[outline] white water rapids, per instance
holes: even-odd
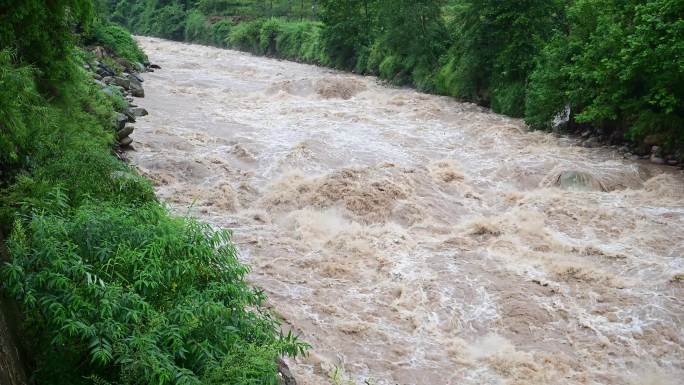
[[[151,114],[137,121],[131,161],[155,182],[159,197],[180,214],[188,213],[212,224],[233,230],[242,260],[252,266],[250,281],[267,292],[274,310],[314,348],[308,357],[289,362],[299,384],[457,385],[466,384],[681,384],[684,377],[684,178],[678,169],[624,160],[614,149],[582,149],[571,139],[526,130],[523,123],[453,99],[384,86],[375,79],[227,50],[139,37],[145,52],[163,69],[144,75],[147,98],[135,100]],[[564,190],[553,185],[564,170],[590,173],[607,191]]]

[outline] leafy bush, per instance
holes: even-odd
[[[669,139],[665,144],[671,148],[684,146],[684,58],[681,54],[684,50],[684,3],[665,0],[652,0],[645,2],[626,2],[611,0],[592,1],[576,0],[568,9],[568,24],[573,27],[560,34],[547,45],[531,78],[526,120],[534,127],[547,127],[554,112],[567,105],[571,108],[573,121],[616,132],[629,127],[628,135],[637,139],[649,134],[660,134]]]
[[[495,111],[514,116],[522,116],[524,112],[525,86],[530,73],[534,67],[535,57],[557,24],[559,16],[562,12],[562,3],[555,0],[532,0],[520,2],[502,2],[495,0],[461,0],[455,11],[451,28],[454,45],[442,61],[443,65],[436,79],[436,88],[439,92],[491,106]]]
[[[226,20],[222,20],[212,25],[211,36],[211,44],[221,47],[226,47],[226,40],[230,33],[230,32],[233,27],[232,23]]]
[[[93,38],[99,43],[108,48],[111,49],[116,56],[124,58],[132,62],[137,62],[142,63],[146,61],[146,56],[139,47],[128,31],[119,26],[112,24],[96,24],[94,28]]]
[[[27,162],[26,156],[31,150],[32,143],[31,138],[46,125],[44,120],[37,118],[46,114],[46,108],[39,104],[40,99],[33,77],[35,71],[29,67],[14,67],[13,62],[13,53],[8,50],[2,50],[0,56],[0,177],[7,178],[9,173],[20,167],[25,166]]]
[[[35,53],[3,41],[0,53],[0,234],[12,233],[7,243],[9,262],[0,269],[3,295],[10,294],[18,301],[24,313],[23,336],[35,356],[32,376],[37,383],[130,385],[137,384],[277,384],[276,356],[301,354],[307,346],[292,335],[280,335],[277,321],[261,305],[265,296],[245,283],[247,268],[238,262],[228,232],[214,230],[193,220],[174,218],[156,200],[150,183],[112,155],[114,105],[117,101],[106,96],[82,67],[88,56],[69,44],[77,38],[68,36],[63,39],[65,58],[58,66],[37,64],[37,69],[25,64]],[[131,53],[131,38],[119,27],[105,26],[98,33],[124,52]],[[35,8],[70,25],[73,15],[68,1]],[[21,26],[24,30],[40,30],[30,24]]]
[[[208,44],[212,42],[212,28],[202,13],[198,11],[193,11],[187,14],[185,29],[185,40],[187,41]]]
[[[232,28],[226,40],[229,46],[232,47],[254,53],[262,54],[261,41],[261,28],[264,23],[263,19],[254,21],[241,23]]]
[[[40,70],[39,74],[44,82],[41,86],[47,87],[51,84],[56,84],[63,80],[70,75],[69,55],[75,37],[71,32],[72,28],[78,26],[83,29],[88,29],[91,24],[93,13],[92,0],[64,0],[47,2],[40,0],[6,0],[2,2],[2,10],[0,14],[0,49],[13,49],[17,55],[16,58],[24,63],[29,63],[35,68]]]
[[[352,69],[356,67],[359,60],[359,54],[372,44],[374,30],[372,22],[375,18],[376,8],[373,0],[350,0],[342,2],[335,0],[321,0],[321,17],[324,27],[320,36],[324,47],[332,65],[336,68],[345,69]]]
[[[50,208],[32,209],[26,221],[16,223],[8,244],[13,260],[3,269],[3,277],[11,293],[20,299],[40,348],[39,362],[45,364],[37,374],[39,382],[74,384],[88,378],[123,384],[158,384],[173,383],[196,384],[230,383],[277,384],[275,361],[279,354],[300,354],[305,346],[275,334],[277,322],[260,307],[265,296],[248,286],[244,279],[248,269],[237,261],[229,233],[212,229],[192,220],[172,218],[155,202],[134,208],[116,206],[94,201],[85,203],[70,213],[68,197],[57,187],[52,190]]]
[[[171,4],[158,9],[149,15],[149,30],[151,34],[157,36],[174,40],[178,40],[182,41],[184,38],[186,13],[181,5],[177,4]]]

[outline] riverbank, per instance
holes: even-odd
[[[297,12],[284,0],[264,4],[252,1],[237,4],[208,1],[197,5],[156,3],[143,6],[141,1],[111,2],[111,18],[139,34],[234,48],[259,54],[319,64],[357,73],[375,75],[395,85],[412,85],[421,91],[452,96],[461,101],[473,102],[512,117],[523,117],[530,128],[549,131],[556,130],[592,137],[587,145],[605,144],[631,147],[626,151],[657,163],[674,164],[684,161],[684,104],[681,47],[684,38],[681,27],[682,4],[664,0],[653,0],[645,4],[608,0],[595,7],[586,0],[563,2],[536,1],[513,7],[509,4],[478,0],[454,0],[424,3],[411,1],[322,2],[319,9],[302,18],[304,6]]]
[[[119,159],[132,140],[132,121],[145,112],[132,104],[145,94],[140,76],[144,56],[128,33],[120,27],[98,24],[90,2],[61,2],[48,9],[37,3],[19,1],[11,13],[1,15],[3,30],[0,40],[0,233],[7,236],[2,245],[3,264],[0,268],[2,299],[18,306],[21,321],[11,339],[3,326],[0,350],[12,353],[18,340],[25,349],[24,360],[18,364],[14,354],[0,360],[0,378],[15,378],[21,366],[30,380],[41,384],[82,384],[243,383],[276,384],[279,380],[277,357],[302,355],[307,346],[291,334],[281,334],[278,321],[263,305],[265,297],[244,280],[248,268],[237,260],[230,234],[188,218],[172,216],[156,197],[150,183]]]

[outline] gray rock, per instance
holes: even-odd
[[[125,89],[130,89],[131,85],[131,81],[127,78],[121,77],[116,76],[118,77],[113,77],[111,83],[121,87]]]
[[[159,65],[155,64],[150,64],[149,67],[155,69],[161,69],[161,67]]]
[[[655,145],[651,147],[651,154],[653,155],[660,156],[662,153],[662,148],[659,146],[655,146]]]
[[[134,123],[136,120],[136,116],[132,109],[131,108],[127,108],[123,110],[122,113],[128,117],[128,121],[132,123]]]
[[[135,107],[130,109],[136,117],[139,117],[148,115],[148,111],[145,109],[141,107]]]
[[[122,147],[127,147],[131,145],[133,141],[130,137],[125,137],[119,141],[119,145]]]
[[[97,66],[96,73],[103,77],[116,75],[116,72],[107,66],[103,64],[98,62]]]
[[[296,381],[289,368],[282,358],[278,358],[277,360],[279,375],[280,373],[279,385],[297,385]]]
[[[592,191],[607,191],[603,183],[592,175],[588,173],[580,171],[565,171],[560,173],[555,183],[556,186],[567,190]]]
[[[141,98],[145,96],[144,90],[142,86],[135,86],[131,85],[131,90],[130,88],[131,95],[133,95],[135,97],[141,97]]]
[[[674,159],[671,159],[667,161],[667,164],[671,166],[675,166],[679,164],[679,162],[678,161]]]
[[[104,89],[105,88],[108,86],[101,81],[96,79],[93,79],[94,83]]]
[[[134,126],[130,125],[126,125],[125,127],[117,132],[117,139],[121,140],[126,137],[133,133],[134,129]]]
[[[134,69],[139,72],[143,72],[145,71],[145,67],[142,63],[136,62],[134,62],[133,65]]]
[[[121,113],[117,113],[115,117],[116,127],[117,131],[124,129],[125,126],[128,121],[128,117],[125,115]]]
[[[104,87],[102,90],[107,96],[112,97],[114,96],[114,92],[112,88],[108,87]]]
[[[137,74],[133,73],[129,73],[128,75],[130,79],[131,78],[136,80],[140,83],[143,83],[144,81],[144,79],[140,76]]]
[[[127,78],[129,81],[129,86],[130,84],[129,91],[130,89],[132,95],[136,97],[144,97],[144,90],[142,86],[141,82],[139,82],[137,78],[129,74]]]

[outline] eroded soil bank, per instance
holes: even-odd
[[[352,383],[363,384],[677,384],[684,376],[684,177],[677,169],[625,160],[613,150],[576,147],[572,140],[525,130],[523,123],[452,99],[382,86],[374,79],[226,50],[140,37],[143,48],[163,69],[144,75],[147,98],[136,101],[151,114],[138,120],[132,160],[141,171],[155,181],[159,195],[179,213],[189,213],[218,226],[233,229],[243,260],[253,267],[251,280],[267,292],[277,312],[315,347],[310,356],[291,366],[300,384]]]

